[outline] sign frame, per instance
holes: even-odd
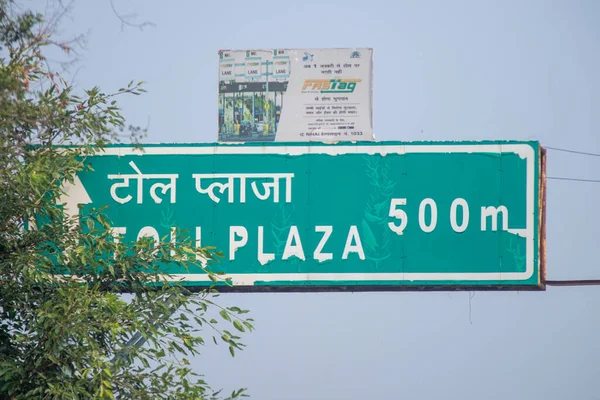
[[[336,143],[298,142],[244,143],[229,144],[219,143],[193,144],[143,144],[141,150],[132,145],[110,145],[93,157],[137,155],[212,154],[216,155],[233,154],[281,154],[285,155],[320,154],[336,155],[351,154],[383,154],[440,153],[517,153],[527,160],[527,225],[530,230],[537,226],[536,236],[529,230],[527,270],[517,277],[507,273],[489,273],[485,276],[463,273],[440,273],[435,278],[433,273],[414,274],[390,273],[349,273],[341,279],[333,274],[322,274],[321,279],[313,280],[310,273],[270,274],[268,282],[259,274],[231,274],[225,271],[225,276],[233,278],[233,286],[218,284],[218,290],[222,292],[328,292],[389,291],[428,291],[545,290],[546,256],[546,151],[538,142],[524,141],[442,142],[370,142],[342,142]],[[186,279],[182,284],[192,291],[205,290],[211,282],[204,273],[194,277],[183,274],[173,274],[174,279]],[[521,278],[528,279],[537,273],[537,284],[499,284],[495,281],[513,281]],[[436,281],[454,281],[454,284],[442,283],[436,285]],[[537,255],[532,252],[537,243]],[[396,282],[412,282],[409,284],[400,284]],[[532,220],[537,214],[537,221]]]

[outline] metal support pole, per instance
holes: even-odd
[[[269,99],[269,95],[268,97],[269,91],[269,63],[267,60],[266,65],[266,86],[265,103],[268,103]],[[268,112],[267,110],[267,120],[265,121],[268,125],[270,130],[271,124],[271,122],[269,117],[270,115],[270,107]]]

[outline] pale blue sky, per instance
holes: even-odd
[[[375,49],[374,131],[378,140],[442,140],[535,139],[547,146],[600,152],[600,2],[579,0],[563,1],[377,1],[340,0],[292,2],[263,0],[195,1],[113,0],[122,13],[134,12],[157,25],[141,31],[120,25],[107,1],[78,1],[71,17],[62,28],[65,35],[90,30],[88,47],[76,79],[81,88],[97,85],[106,90],[116,89],[133,79],[147,81],[147,95],[124,99],[125,114],[133,124],[145,124],[150,119],[149,142],[207,142],[216,141],[217,51],[223,48],[370,47]],[[470,323],[469,293],[226,294],[220,300],[251,309],[258,329],[246,338],[248,348],[231,360],[225,347],[210,346],[193,364],[216,388],[248,387],[254,399],[557,399],[600,399],[600,311],[600,287],[550,288],[545,292],[478,293],[473,297]],[[547,221],[548,279],[573,279],[600,278],[600,263],[596,255],[600,238],[600,184],[548,181]],[[600,179],[600,159],[548,151],[548,175]]]

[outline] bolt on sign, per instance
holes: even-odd
[[[166,237],[175,227],[189,232],[198,246],[214,246],[225,254],[220,266],[234,286],[228,290],[252,291],[271,290],[387,290],[456,289],[544,289],[544,151],[537,142],[360,142],[331,144],[316,143],[172,144],[145,146],[143,152],[129,146],[114,146],[88,159],[94,170],[80,174],[66,204],[72,210],[108,206],[106,212],[115,232],[132,241],[142,236]],[[170,274],[193,287],[203,287],[212,283],[205,273],[191,274],[170,270]]]

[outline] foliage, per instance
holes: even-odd
[[[76,173],[84,168],[85,157],[101,150],[107,144],[129,138],[139,145],[143,132],[138,127],[127,130],[116,99],[122,95],[144,93],[141,84],[131,83],[115,93],[106,94],[96,87],[78,95],[61,75],[51,70],[43,50],[55,44],[68,53],[69,45],[55,43],[43,16],[18,10],[11,1],[0,0],[0,286],[0,399],[185,399],[218,398],[207,383],[193,372],[188,358],[198,354],[205,343],[203,330],[208,329],[215,343],[224,342],[232,354],[243,347],[239,334],[252,330],[252,320],[244,317],[247,311],[236,307],[221,307],[213,301],[214,291],[191,295],[182,285],[164,284],[170,276],[156,272],[158,263],[174,263],[192,270],[201,268],[215,281],[222,279],[210,271],[219,254],[210,248],[196,249],[187,236],[180,234],[175,242],[165,239],[153,244],[147,237],[131,243],[115,241],[101,208],[79,217],[64,212],[65,182],[73,182]],[[244,390],[233,392],[231,397],[244,396]],[[207,263],[196,262],[198,255]]]

